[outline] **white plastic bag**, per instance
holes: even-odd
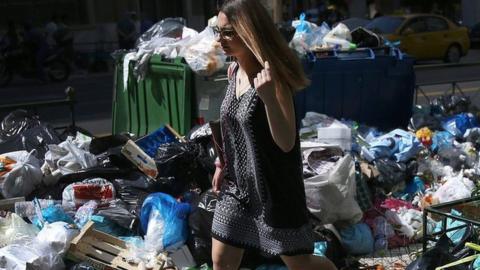
[[[336,163],[334,167],[324,174],[305,179],[304,182],[307,202],[307,206],[312,214],[319,218],[322,224],[328,224],[340,221],[346,222],[352,225],[360,221],[362,217],[362,212],[355,199],[356,192],[355,171],[353,159],[350,155],[345,155]]]
[[[0,177],[0,182],[2,182],[2,193],[5,198],[9,198],[27,196],[41,183],[43,175],[40,169],[40,161],[34,156],[35,150],[33,150],[29,153],[25,151],[12,152],[2,155],[16,161],[16,162],[11,171]]]
[[[56,254],[63,255],[67,251],[73,238],[75,238],[79,234],[79,230],[76,227],[64,222],[55,222],[50,224],[46,224],[38,234],[36,238],[36,241],[45,245],[48,245]]]
[[[96,157],[88,151],[89,140],[82,136],[80,139],[78,136],[74,139],[73,137],[69,136],[66,141],[63,142],[58,145],[49,145],[49,150],[45,155],[45,162],[42,167],[42,169],[44,176],[43,182],[47,185],[54,185],[62,175],[74,173],[82,169],[93,167],[97,165]]]
[[[180,51],[180,56],[183,56],[193,71],[203,76],[211,76],[225,65],[226,57],[220,45],[216,40],[212,27],[206,27],[203,31],[196,36],[190,39],[184,50]]]
[[[449,179],[434,193],[434,198],[438,199],[439,203],[443,203],[466,198],[470,198],[471,194],[475,187],[475,185],[472,181],[465,177],[462,172],[455,176],[445,177]]]

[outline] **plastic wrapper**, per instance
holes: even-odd
[[[34,237],[38,234],[38,229],[34,226],[25,222],[21,217],[17,215],[12,213],[5,218],[0,218],[0,247],[6,246],[16,242],[18,243],[22,243]]]
[[[41,183],[43,175],[40,169],[40,162],[34,155],[35,150],[29,153],[25,151],[19,151],[1,155],[17,162],[12,167],[10,171],[0,177],[0,181],[2,184],[2,193],[5,198],[9,198],[27,196]]]
[[[208,76],[212,75],[223,67],[225,66],[226,56],[223,51],[220,44],[216,39],[212,28],[206,27],[203,31],[196,36],[190,39],[185,47],[185,49],[180,52],[180,56],[183,56],[193,71],[202,76]]]
[[[191,210],[190,205],[183,203],[178,203],[174,198],[167,194],[159,193],[154,193],[147,197],[143,203],[140,218],[142,228],[145,233],[145,245],[148,250],[154,250],[158,252],[168,250],[173,250],[180,247],[187,241],[188,235],[188,216]]]
[[[79,183],[75,183],[68,186],[64,189],[62,196],[62,204],[67,210],[76,209],[81,206],[85,203],[91,200],[95,200],[99,205],[108,205],[110,201],[115,200],[115,189],[112,183],[104,179],[100,178],[92,178]]]
[[[306,41],[308,45],[310,50],[320,49],[320,48],[324,47],[324,41],[323,39],[326,35],[328,33],[331,31],[330,27],[324,22],[317,28],[313,29],[310,35],[307,39]]]

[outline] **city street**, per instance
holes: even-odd
[[[41,100],[60,99],[65,98],[64,90],[70,85],[75,89],[77,102],[75,108],[77,124],[97,135],[109,134],[111,130],[111,117],[113,89],[113,73],[91,74],[84,74],[77,72],[67,82],[44,85],[40,85],[33,80],[14,79],[10,86],[0,90],[4,93],[0,104],[6,104],[21,103]],[[459,67],[438,67],[442,62],[427,62],[416,65],[416,74],[417,84],[432,84],[438,82],[459,81],[458,85],[465,94],[471,97],[472,102],[480,107],[480,65],[470,65]],[[42,109],[38,111],[42,119],[56,126],[66,124],[70,121],[68,108],[64,107],[56,107],[58,108]],[[451,84],[421,86],[430,99],[440,96],[451,88]],[[461,64],[480,62],[480,50],[471,50],[468,56],[463,58]],[[428,100],[419,93],[418,104],[425,104]],[[477,79],[477,81],[465,82],[461,81]]]

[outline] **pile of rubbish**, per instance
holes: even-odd
[[[138,138],[131,134],[119,134],[98,138],[81,133],[72,129],[65,133],[60,133],[28,111],[14,111],[4,118],[0,125],[0,269],[181,269],[186,270],[211,269],[211,239],[210,230],[217,199],[217,195],[211,191],[211,179],[215,169],[214,162],[216,158],[210,125],[198,126],[183,138],[169,126],[162,127],[146,136]],[[247,252],[244,266],[250,269],[273,269],[263,263],[273,261],[253,252]]]
[[[426,225],[423,220],[425,208],[450,202],[479,196],[480,180],[480,126],[478,120],[478,109],[472,106],[468,98],[459,96],[445,96],[434,100],[429,106],[417,106],[407,129],[397,129],[386,132],[350,121],[341,121],[310,111],[303,120],[301,132],[307,206],[320,225],[332,224],[346,253],[357,257],[387,254],[389,250],[424,242],[432,249],[421,255],[414,256],[409,262],[396,262],[395,269],[433,269],[475,254],[476,250],[464,243],[479,244],[478,228],[469,223],[436,215],[426,215]],[[451,216],[473,218],[467,207],[451,206],[444,211]],[[479,264],[480,260],[474,256],[453,269],[467,269],[467,262]],[[440,260],[431,260],[439,253],[449,255]],[[437,242],[429,241],[435,233]],[[394,267],[389,264],[380,267]]]
[[[227,59],[219,43],[216,39],[213,28],[216,24],[216,17],[209,19],[209,24],[203,31],[199,33],[195,30],[185,26],[182,21],[175,18],[167,18],[155,24],[138,39],[136,43],[136,48],[129,52],[123,50],[119,50],[113,53],[113,57],[119,61],[123,61],[124,89],[127,86],[131,62],[133,62],[133,73],[139,81],[144,79],[148,70],[148,63],[153,55],[160,55],[165,58],[170,59],[183,58],[192,71],[202,76],[209,76],[213,74],[224,67]]]
[[[211,269],[211,241],[210,230],[217,197],[211,190],[211,178],[214,172],[215,148],[210,124],[194,127],[185,137],[180,137],[169,125],[138,139],[133,134],[119,134],[97,138],[77,132],[61,134],[35,116],[24,111],[14,111],[2,120],[0,134],[0,180],[2,197],[0,201],[0,269],[102,269],[106,267],[129,269]],[[316,236],[315,255],[328,257],[341,269],[356,269],[369,266],[362,262],[362,256],[384,254],[389,250],[423,242],[426,235],[442,232],[442,218],[426,216],[427,224],[423,226],[424,208],[478,195],[480,184],[480,158],[477,150],[480,145],[480,127],[476,110],[465,97],[451,96],[434,100],[430,106],[417,107],[408,128],[386,132],[350,121],[339,120],[313,112],[307,113],[300,129],[307,205],[312,215],[312,229]],[[399,267],[409,269],[431,269],[472,255],[474,251],[465,242],[478,243],[478,228],[465,222],[447,218],[445,222],[447,229],[465,225],[427,243],[432,249]],[[247,251],[242,267],[246,269],[286,269],[278,259]],[[431,252],[450,254],[442,261],[428,260]],[[452,209],[452,215],[463,216],[462,209]],[[387,264],[375,266],[388,268]]]
[[[339,23],[331,29],[328,24],[324,22],[319,26],[305,20],[305,14],[301,14],[300,19],[293,21],[291,25],[295,30],[292,40],[290,42],[290,47],[294,49],[300,55],[305,55],[310,52],[314,52],[337,49],[344,50],[353,50],[359,48],[377,48],[386,45],[394,46],[387,42],[380,36],[365,28],[361,27],[350,29],[343,23]]]

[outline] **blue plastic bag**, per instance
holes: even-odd
[[[473,114],[469,113],[463,113],[461,114],[455,115],[451,117],[449,117],[443,121],[442,122],[442,128],[446,131],[447,131],[456,137],[461,138],[465,134],[466,130],[471,128],[478,127],[478,125],[477,120]]]
[[[156,251],[171,250],[175,249],[183,245],[186,241],[188,237],[188,216],[191,210],[191,206],[186,203],[179,203],[170,195],[162,193],[155,193],[148,196],[145,200],[142,206],[140,218],[142,230],[145,234],[145,245],[147,249],[155,249]]]
[[[36,205],[35,207],[37,208],[36,213],[37,211],[37,215],[33,218],[32,223],[37,227],[41,229],[42,229],[45,223],[52,223],[60,221],[65,222],[71,224],[75,224],[74,220],[68,215],[65,212],[61,206],[52,204],[46,208],[41,210],[41,212],[40,213]]]
[[[369,254],[374,251],[374,240],[371,229],[367,224],[363,223],[359,223],[352,226],[350,226],[340,231],[341,241],[346,250],[350,253],[354,255],[358,255]]]
[[[296,28],[296,33],[310,33],[311,31],[309,24],[305,21],[306,15],[305,13],[301,13],[299,19],[300,19],[300,23],[299,24]]]

